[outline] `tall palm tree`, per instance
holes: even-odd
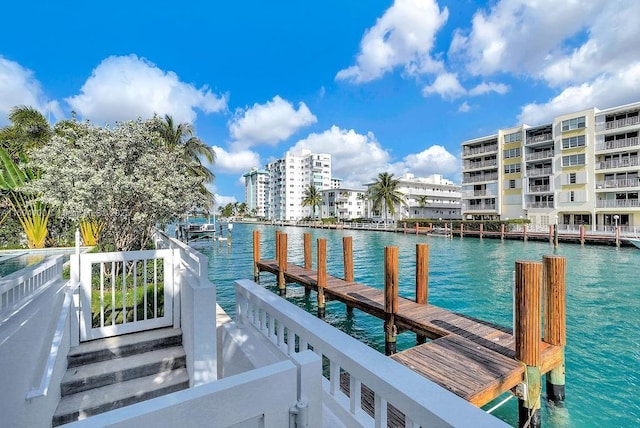
[[[423,196],[419,196],[417,201],[420,207],[424,207],[426,206],[428,201],[429,201],[429,197],[426,195],[421,195]]]
[[[190,170],[194,175],[204,177],[206,183],[213,183],[215,176],[212,171],[202,164],[201,158],[204,158],[208,163],[213,164],[215,160],[215,154],[214,150],[195,135],[193,125],[186,122],[176,124],[171,115],[165,114],[164,118],[160,120],[159,131],[165,144],[171,147],[182,147],[185,152],[186,160],[190,162]],[[200,190],[204,195],[213,202],[214,196],[203,183]]]
[[[313,210],[313,215],[315,218],[316,212],[316,207],[319,207],[322,203],[322,195],[317,187],[313,183],[305,189],[303,198],[302,203],[303,206],[311,206]]]
[[[49,141],[52,135],[52,130],[47,120],[44,115],[34,108],[29,106],[16,106],[11,109],[8,117],[11,123],[9,126],[0,129],[0,147],[5,149],[7,153],[14,162],[20,162],[22,156],[27,155],[31,150],[42,147]]]
[[[386,225],[388,218],[388,211],[393,217],[395,214],[395,206],[398,205],[405,204],[403,193],[397,190],[399,184],[399,180],[393,178],[393,174],[389,174],[388,172],[379,173],[376,181],[370,189],[374,209],[380,209],[382,204]]]

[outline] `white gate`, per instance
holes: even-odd
[[[172,249],[142,251],[80,254],[81,309],[80,324],[80,340],[84,341],[173,325],[173,315],[174,285]]]

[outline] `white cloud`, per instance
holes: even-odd
[[[35,77],[32,71],[25,68],[15,62],[0,56],[0,126],[8,124],[8,120],[7,115],[13,107],[25,105],[32,107],[38,110],[46,116],[51,112],[57,120],[63,116],[57,101],[51,101],[47,100],[40,83]]]
[[[376,177],[378,173],[388,170],[390,156],[388,152],[383,149],[372,133],[365,135],[359,134],[352,129],[346,130],[334,125],[322,133],[313,133],[304,139],[297,142],[290,150],[296,152],[306,148],[317,153],[327,153],[332,155],[332,177],[343,178],[343,186],[348,187],[362,187],[364,183],[369,182]]]
[[[215,201],[216,207],[224,207],[225,206],[230,203],[232,204],[236,202],[238,202],[235,197],[236,196],[226,196],[216,193],[215,196]],[[217,208],[216,209],[217,212]]]
[[[211,169],[216,173],[244,173],[248,171],[253,167],[258,167],[261,165],[259,155],[255,152],[248,150],[232,151],[230,152],[219,146],[213,146],[216,156],[216,161],[214,165]]]
[[[469,31],[457,30],[450,46],[450,57],[458,57],[466,64],[467,70],[476,75],[490,75],[500,73],[520,74],[541,79],[551,86],[561,88],[592,80],[605,73],[616,73],[619,69],[640,61],[640,51],[637,47],[637,41],[640,37],[640,26],[634,24],[630,17],[640,16],[640,2],[633,0],[592,0],[587,2],[546,0],[499,0],[488,10],[480,10],[473,16],[472,27]]]
[[[237,112],[234,118],[229,124],[230,136],[237,141],[233,144],[239,148],[247,148],[260,143],[276,144],[281,141],[285,140],[302,128],[317,122],[317,118],[311,112],[304,102],[300,102],[297,111],[291,103],[277,95],[271,100],[264,104],[255,104],[250,108],[242,109]]]
[[[374,26],[367,30],[360,43],[360,51],[357,56],[355,65],[339,71],[336,76],[336,80],[347,80],[359,83],[371,81],[376,79],[398,67],[404,67],[405,71],[411,75],[438,71],[442,69],[442,63],[429,55],[433,47],[436,34],[448,20],[448,11],[446,7],[441,10],[435,0],[396,0],[392,6],[379,18]]]
[[[403,160],[405,172],[410,172],[417,176],[427,176],[433,174],[440,174],[445,176],[452,175],[458,172],[460,168],[460,160],[446,150],[443,146],[438,145],[434,145],[419,153],[406,156]]]
[[[614,74],[601,76],[590,82],[568,87],[555,97],[546,103],[539,104],[533,103],[524,106],[519,117],[520,122],[535,125],[551,121],[553,117],[571,112],[593,107],[602,109],[638,101],[638,88],[640,88],[640,62],[636,62]]]
[[[454,99],[466,94],[466,91],[459,82],[456,74],[448,73],[440,73],[432,84],[424,87],[422,91],[423,96],[428,96],[432,94],[437,94],[444,98]]]
[[[465,101],[459,106],[458,111],[459,112],[465,113],[469,111],[470,111],[471,108],[467,102]]]
[[[66,99],[71,108],[85,118],[97,123],[105,122],[112,123],[118,120],[128,120],[140,117],[146,118],[157,115],[171,114],[176,122],[194,122],[196,118],[196,109],[209,113],[225,110],[227,105],[226,95],[216,95],[207,87],[197,88],[191,84],[183,83],[174,72],[161,70],[154,64],[135,55],[115,56],[104,59],[94,70],[81,89],[81,93]]]
[[[473,96],[482,95],[487,93],[494,92],[500,94],[504,94],[509,91],[509,87],[506,85],[501,83],[487,82],[482,82],[482,83],[473,88],[468,93]]]

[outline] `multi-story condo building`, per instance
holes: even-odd
[[[427,177],[416,177],[412,174],[407,173],[398,179],[398,186],[396,190],[403,195],[404,205],[395,207],[394,219],[406,218],[455,219],[461,219],[461,187],[439,174],[434,174]],[[370,216],[384,218],[381,208],[375,209],[369,205]],[[376,183],[367,183],[369,193]],[[390,211],[386,217],[391,219]]]
[[[352,220],[366,216],[366,197],[365,199],[366,190],[362,189],[333,188],[321,191],[323,198],[321,213],[322,217],[334,217],[342,221]]]
[[[287,221],[296,221],[302,218],[313,216],[313,208],[302,204],[305,190],[312,184],[319,190],[329,189],[332,183],[331,176],[331,155],[313,153],[307,149],[299,153],[287,152],[284,157],[266,165],[265,170],[269,176],[264,205],[265,217],[270,220]]]
[[[613,225],[632,226],[640,225],[640,207],[638,198],[640,165],[638,158],[640,147],[638,136],[640,129],[640,102],[604,110],[592,108],[559,116],[549,123],[534,127],[523,125],[513,128],[499,130],[496,134],[463,142],[462,215],[468,219],[493,219],[526,218],[535,226],[545,227],[555,223],[569,227],[583,225],[590,230]]]
[[[252,168],[251,171],[243,175],[245,182],[245,201],[247,205],[247,208],[251,214],[258,218],[266,218],[266,204],[268,200],[269,174],[266,170],[260,170],[256,168]]]

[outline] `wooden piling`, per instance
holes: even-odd
[[[523,229],[523,238],[525,242],[528,240],[528,225],[526,224],[524,224]]]
[[[429,257],[429,244],[416,244],[416,303],[427,305],[428,301],[428,279]],[[416,334],[416,340],[417,344],[422,344],[426,342],[426,336]]]
[[[326,249],[326,239],[320,237],[317,241],[317,311],[318,317],[323,319],[325,317],[326,307],[324,288],[327,282]]]
[[[415,227],[415,232],[417,236],[419,233],[419,222],[416,222]]]
[[[312,268],[312,253],[311,238],[311,234],[309,233],[304,233],[303,238],[304,236],[304,268],[307,269],[311,270]]]
[[[259,276],[260,272],[258,268],[258,263],[260,260],[260,232],[256,229],[253,233],[253,249],[254,271],[254,281],[259,283]]]
[[[460,226],[460,238],[463,238],[464,236],[464,225],[461,221]]]
[[[505,232],[505,225],[503,222],[501,225],[501,240],[504,240]]]
[[[483,238],[484,225],[482,222],[479,226],[479,238]]]
[[[384,261],[385,265],[384,269],[385,279],[384,286],[385,296],[384,300],[385,312],[385,320],[384,324],[385,336],[385,354],[388,356],[396,353],[396,346],[397,328],[395,324],[395,315],[398,310],[398,247],[384,247]]]
[[[557,223],[553,225],[554,241],[554,247],[558,248],[558,225]]]
[[[279,269],[278,276],[278,283],[279,295],[282,296],[286,295],[286,290],[285,273],[287,269],[287,253],[288,251],[287,234],[283,233],[279,233],[279,246],[278,265]]]
[[[354,281],[353,252],[352,245],[352,237],[346,235],[343,239],[343,253],[344,275],[344,280],[349,283],[355,282]],[[353,311],[353,307],[348,305],[347,306],[347,313],[352,315]]]
[[[615,233],[615,237],[616,247],[620,247],[621,242],[620,238],[621,234],[621,230],[620,226],[616,226]]]
[[[555,346],[565,347],[566,343],[566,258],[559,256],[550,256],[543,256],[543,279],[544,301],[544,341]],[[564,406],[565,396],[565,369],[564,350],[563,348],[562,363],[546,374],[546,383],[547,399],[559,407]]]
[[[584,225],[580,225],[580,241],[581,245],[584,245],[585,243],[585,229]]]
[[[516,261],[515,284],[515,324],[514,328],[515,342],[515,358],[526,365],[525,381],[526,392],[519,397],[519,427],[540,428],[541,369],[541,297],[542,263],[526,261]]]
[[[549,243],[553,243],[553,225],[550,224],[549,227]]]
[[[280,230],[276,230],[275,233],[275,259],[278,260],[280,255],[280,236],[281,232]]]

